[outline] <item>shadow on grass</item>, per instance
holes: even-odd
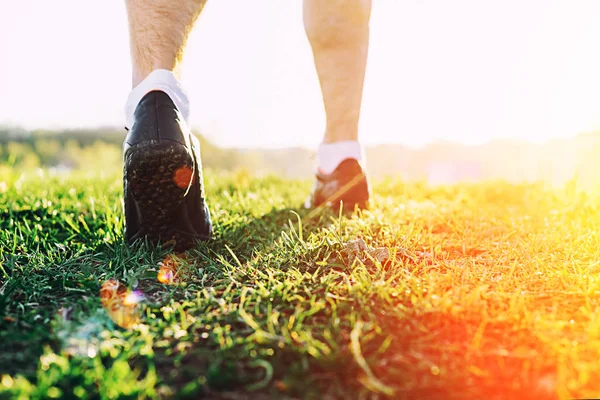
[[[85,225],[93,230],[106,229],[88,215],[81,220],[74,219],[67,224],[49,213],[45,208],[3,212],[2,229],[7,233],[0,244],[3,255],[2,265],[6,272],[0,281],[0,374],[22,374],[33,380],[44,345],[58,350],[61,345],[51,327],[54,320],[83,318],[94,309],[101,308],[99,294],[102,282],[114,278],[146,291],[150,297],[153,291],[158,292],[154,299],[158,304],[181,296],[180,289],[160,284],[156,278],[159,264],[172,252],[144,244],[129,247],[120,240],[112,242],[101,241],[98,236],[83,232]],[[298,207],[273,210],[256,218],[249,214],[243,215],[249,222],[245,224],[225,224],[215,221],[215,237],[210,243],[202,243],[190,252],[190,259],[203,270],[202,284],[191,281],[186,290],[199,290],[224,277],[222,267],[217,261],[219,257],[234,262],[246,263],[258,251],[270,248],[283,232],[290,229],[290,222],[297,226],[298,218],[305,218],[311,211]],[[321,216],[303,221],[304,231],[318,230]]]
[[[232,250],[240,262],[244,262],[251,258],[255,250],[262,250],[271,248],[276,240],[280,239],[282,232],[288,232],[291,227],[298,230],[299,220],[306,235],[315,232],[323,226],[323,222],[326,216],[333,213],[326,211],[316,214],[312,211],[297,206],[296,208],[275,209],[256,218],[249,217],[249,223],[235,227],[225,226],[219,226],[215,233],[215,239],[207,245],[211,252],[226,257],[231,254],[227,248]]]

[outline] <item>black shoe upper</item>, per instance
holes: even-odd
[[[134,114],[134,123],[129,131],[124,143],[124,152],[126,153],[129,148],[134,145],[146,142],[162,140],[171,140],[190,148],[190,137],[191,133],[185,125],[185,121],[182,125],[183,118],[171,99],[167,94],[161,91],[151,91],[144,96],[136,108]]]

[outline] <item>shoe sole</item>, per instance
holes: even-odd
[[[126,192],[128,196],[132,196],[137,212],[139,225],[138,230],[128,241],[132,242],[145,237],[153,244],[171,245],[180,250],[193,247],[196,241],[203,239],[181,229],[178,225],[176,217],[178,209],[185,206],[185,197],[196,177],[194,157],[183,144],[171,141],[150,141],[146,143],[136,145],[129,149],[125,158],[125,167],[128,190]]]

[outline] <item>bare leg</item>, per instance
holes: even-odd
[[[189,101],[179,81],[179,67],[188,35],[201,10],[205,0],[126,0],[129,23],[133,88],[128,97],[125,109],[128,132],[124,142],[124,188],[125,240],[132,244],[141,239],[151,242],[174,245],[176,252],[195,246],[197,241],[209,239],[212,235],[212,227],[209,210],[203,193],[203,184],[199,143],[188,127]]]
[[[358,139],[358,127],[369,40],[369,22],[371,10],[371,0],[304,0],[303,16],[305,29],[313,52],[317,73],[320,81],[326,114],[326,130],[323,143],[331,143]]]
[[[126,4],[129,24],[130,45],[132,64],[132,86],[135,87],[141,82],[153,71],[159,69],[171,70],[178,77],[180,64],[188,35],[201,11],[206,0],[126,0]]]

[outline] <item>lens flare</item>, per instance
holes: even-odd
[[[185,165],[176,170],[174,173],[173,180],[178,187],[182,189],[187,189],[192,181],[193,171],[189,166]]]
[[[116,280],[111,278],[103,283],[100,290],[101,303],[107,314],[113,321],[117,325],[124,328],[131,328],[140,321],[141,309],[141,304],[144,297],[139,291],[130,291],[127,287]]]
[[[158,277],[157,277],[159,282],[165,284],[170,284],[174,283],[174,274],[172,270],[168,267],[161,265],[158,273]]]
[[[135,306],[137,305],[143,300],[144,296],[138,291],[132,291],[125,296],[123,300],[123,305],[126,306]]]
[[[165,257],[163,261],[159,263],[159,269],[157,277],[158,281],[161,283],[169,285],[179,283],[184,276],[185,278],[186,272],[185,268],[187,258],[186,254],[170,254]]]

